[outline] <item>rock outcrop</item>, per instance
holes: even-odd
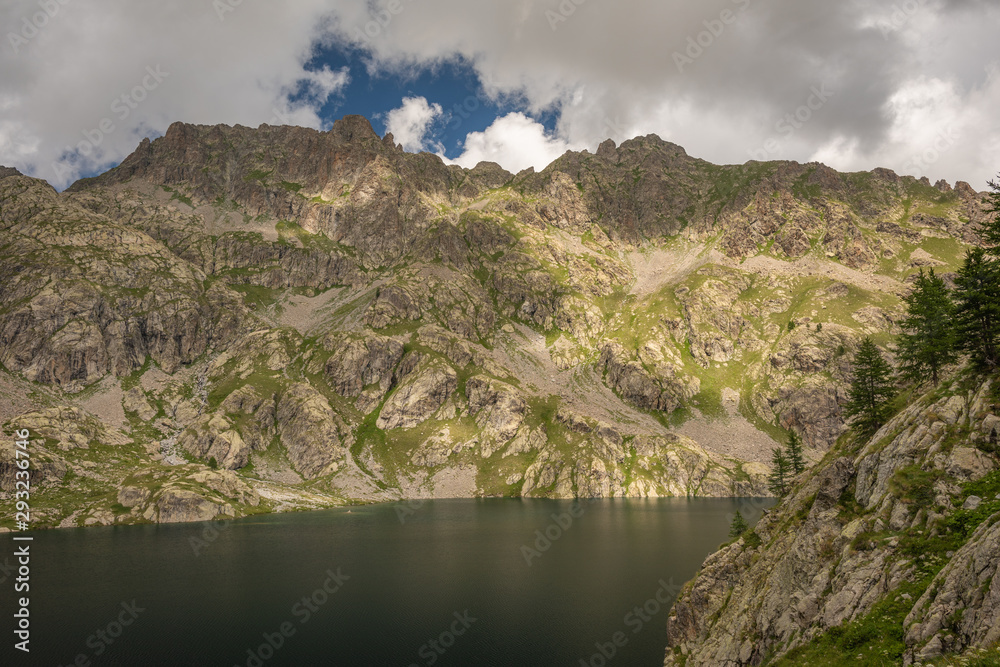
[[[681,594],[669,615],[667,665],[755,665],[782,657],[808,661],[813,642],[826,638],[819,651],[841,650],[852,657],[860,645],[849,639],[879,624],[887,629],[886,637],[866,636],[864,643],[887,640],[884,659],[899,665],[992,646],[996,641],[997,592],[993,577],[999,567],[1000,483],[997,456],[970,445],[987,443],[996,418],[989,382],[970,393],[958,388],[956,381],[941,399],[932,394],[909,406],[857,450],[850,439],[836,447],[821,466],[803,475],[790,496],[761,519],[753,530],[711,556]],[[989,500],[973,495],[977,488],[992,488]]]
[[[863,334],[895,332],[914,271],[925,265],[951,276],[989,209],[969,185],[937,186],[883,170],[846,176],[819,164],[780,162],[714,166],[653,135],[602,144],[596,154],[569,151],[544,170],[512,174],[492,163],[465,170],[428,153],[410,155],[360,117],[349,115],[324,132],[304,128],[172,125],[163,137],[144,141],[116,168],[57,193],[43,182],[0,167],[0,399],[0,420],[27,424],[40,444],[33,481],[46,488],[45,526],[179,520],[418,495],[575,497],[764,495],[769,448],[795,429],[816,460],[840,438],[851,354]],[[933,464],[958,481],[990,471],[994,452],[958,443]],[[884,493],[896,461],[858,462],[859,498]],[[191,477],[213,469],[249,484],[261,500]],[[58,499],[63,494],[95,499],[70,512]],[[0,456],[0,488],[10,487],[12,459]],[[1000,422],[976,428],[995,446]],[[741,442],[729,442],[728,419],[740,420]],[[885,520],[902,524],[905,512],[894,507]],[[931,439],[954,427],[926,425]]]
[[[377,427],[384,430],[399,428],[413,428],[430,418],[450,398],[457,388],[457,376],[454,370],[446,366],[434,366],[412,373],[410,378],[397,388],[384,405],[376,423]]]

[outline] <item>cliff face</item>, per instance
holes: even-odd
[[[822,464],[804,473],[793,494],[766,515],[752,532],[711,556],[681,594],[669,617],[666,665],[856,664],[903,664],[993,647],[999,638],[996,622],[1000,597],[1000,549],[996,548],[1000,523],[1000,479],[997,438],[996,394],[990,381],[980,386],[967,379],[954,381],[915,402],[861,446],[841,445],[830,452]]]
[[[911,275],[922,265],[954,270],[983,215],[982,197],[965,184],[931,184],[885,171],[842,175],[819,164],[771,163],[716,167],[652,135],[564,156],[543,171],[512,175],[493,163],[462,170],[428,154],[410,155],[359,117],[346,117],[325,133],[303,128],[175,125],[105,174],[76,183],[62,194],[9,168],[0,171],[0,394],[9,398],[0,414],[8,430],[29,422],[38,429],[42,520],[54,524],[130,522],[403,497],[481,496],[764,495],[769,449],[795,427],[819,460],[843,431],[841,408],[852,349],[864,333],[887,343]],[[72,510],[67,498],[91,499]],[[181,489],[202,499],[177,499]]]

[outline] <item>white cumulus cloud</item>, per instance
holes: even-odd
[[[452,162],[470,168],[482,161],[496,162],[508,170],[515,173],[529,167],[533,167],[539,171],[570,149],[570,145],[563,139],[546,135],[544,126],[518,111],[496,119],[485,131],[469,133],[465,140],[463,153]]]
[[[443,114],[442,106],[436,103],[432,104],[424,97],[405,97],[401,107],[392,110],[387,113],[385,118],[386,128],[388,132],[393,134],[395,141],[402,145],[403,149],[410,152],[417,152],[425,150],[428,146],[425,138],[432,123]],[[440,149],[439,144],[433,147]]]

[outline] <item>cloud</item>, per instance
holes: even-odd
[[[707,0],[695,3],[678,0],[488,0],[302,0],[293,4],[221,0],[188,0],[174,3],[56,2],[58,9],[27,37],[40,6],[37,0],[13,0],[0,6],[0,23],[10,31],[0,44],[0,161],[64,185],[77,175],[112,165],[130,152],[142,137],[164,131],[173,120],[203,123],[290,123],[322,128],[322,103],[340,94],[349,77],[345,70],[305,70],[317,44],[346,43],[364,51],[362,61],[371,72],[412,74],[458,60],[471,65],[485,93],[518,114],[500,117],[486,130],[468,135],[460,162],[494,158],[510,170],[539,165],[566,148],[595,147],[604,139],[655,133],[686,148],[690,154],[719,163],[743,163],[769,144],[769,159],[824,160],[837,169],[892,168],[902,173],[969,181],[980,189],[999,167],[1000,115],[995,113],[1000,89],[992,64],[1000,62],[1000,6],[993,0],[848,1]],[[394,134],[410,148],[440,148],[428,139],[437,117],[421,124],[435,109],[433,96],[425,107],[402,105]],[[834,93],[790,134],[779,123],[808,103],[813,88],[824,86]],[[954,144],[932,161],[913,161],[942,145],[937,128],[945,118],[960,130]],[[555,132],[547,134],[530,119],[546,112],[555,118]],[[147,67],[170,73],[151,88]],[[101,139],[86,155],[80,148],[89,138]],[[106,133],[100,127],[106,118],[114,127]]]
[[[321,70],[312,70],[305,72],[303,78],[297,82],[304,88],[304,97],[311,106],[322,106],[330,97],[343,89],[350,81],[349,71],[346,67],[336,71],[331,70],[327,64]]]
[[[620,141],[639,134],[656,133],[685,147],[692,154],[718,163],[742,163],[776,134],[780,142],[771,159],[809,160],[822,154],[839,169],[870,169],[881,165],[901,171],[915,168],[908,155],[928,150],[917,136],[899,143],[898,128],[915,124],[918,111],[898,108],[892,103],[920,77],[941,80],[955,92],[949,109],[976,108],[963,114],[984,121],[975,133],[982,146],[1000,141],[1000,117],[984,106],[990,97],[987,65],[1000,59],[1000,46],[994,37],[1000,24],[1000,8],[995,2],[944,0],[854,2],[749,0],[709,0],[702,2],[619,0],[613,3],[597,0],[461,3],[454,0],[401,0],[394,15],[385,1],[368,6],[345,3],[331,29],[342,39],[368,51],[372,71],[409,71],[458,58],[471,63],[488,95],[526,101],[521,110],[534,116],[543,111],[557,114],[556,139],[572,146],[595,146],[607,136]],[[1000,160],[975,149],[955,148],[931,170],[951,180],[966,179],[983,188]],[[836,93],[790,136],[776,132],[776,123],[805,104],[815,86],[826,86]]]
[[[470,169],[483,160],[498,163],[506,169],[515,173],[529,167],[541,170],[569,149],[569,144],[563,140],[556,137],[547,136],[543,126],[520,112],[514,112],[497,119],[484,131],[468,133],[465,141],[463,154],[451,162]]]
[[[425,97],[405,97],[401,107],[389,111],[386,115],[386,128],[388,132],[393,134],[395,140],[402,145],[403,149],[410,152],[418,152],[427,149],[425,137],[433,121],[441,116],[443,112],[442,107],[438,104],[429,104]],[[435,148],[440,149],[439,143]]]
[[[322,127],[318,109],[347,83],[347,72],[333,70],[307,71],[305,67],[329,10],[329,3],[318,0],[297,1],[293,12],[285,3],[238,3],[233,0],[138,3],[116,0],[99,3],[51,2],[55,11],[45,14],[36,0],[13,0],[0,7],[0,36],[0,106],[4,107],[0,130],[0,162],[64,187],[81,175],[109,167],[127,156],[143,137],[163,133],[172,121],[258,125],[264,122]]]

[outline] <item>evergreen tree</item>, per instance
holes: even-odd
[[[737,511],[731,523],[729,534],[731,539],[736,539],[749,529],[749,526],[740,512]]]
[[[933,384],[937,385],[940,369],[956,360],[956,335],[953,323],[954,307],[944,281],[931,270],[925,275],[921,268],[914,290],[904,299],[907,305],[907,317],[900,323],[903,331],[897,338],[897,353],[902,378],[920,383],[929,374]]]
[[[788,483],[791,471],[790,463],[781,448],[774,448],[772,451],[772,470],[769,476],[768,483],[769,490],[776,496],[780,497],[786,495],[788,488]]]
[[[958,346],[969,353],[972,361],[978,365],[989,368],[996,368],[1000,359],[997,348],[1000,343],[1000,264],[986,256],[985,249],[975,248],[968,251],[963,265],[956,279],[956,296],[955,319]]]
[[[866,337],[862,342],[853,360],[854,373],[848,395],[848,401],[845,407],[845,416],[853,422],[852,427],[859,436],[869,437],[887,421],[890,413],[889,402],[895,393],[892,381],[892,370],[870,338]]]
[[[805,463],[803,455],[802,440],[795,430],[790,430],[788,441],[786,447],[786,458],[793,475],[797,475],[805,469]]]
[[[985,244],[992,248],[992,254],[996,254],[997,247],[1000,246],[1000,180],[996,181],[989,181],[988,184],[992,191],[988,196],[989,206],[986,210],[987,213],[992,213],[993,217],[983,225],[981,232],[981,236]]]

